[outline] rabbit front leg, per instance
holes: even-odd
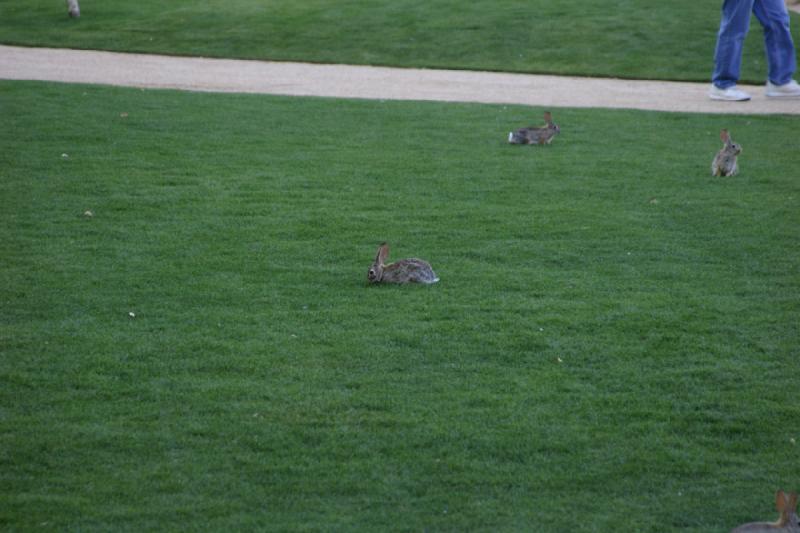
[[[66,0],[69,16],[75,18],[80,18],[80,10],[78,0]]]

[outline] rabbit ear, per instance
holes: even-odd
[[[776,510],[782,513],[786,507],[787,502],[786,497],[782,489],[776,492]]]
[[[722,129],[720,132],[720,138],[723,142],[727,143],[728,142],[730,138],[729,133],[727,129]]]
[[[552,121],[552,117],[550,112],[549,111],[544,113],[544,119],[547,123],[551,123]]]
[[[375,263],[382,265],[384,264],[389,252],[389,245],[385,242],[380,245],[380,246],[377,252]]]

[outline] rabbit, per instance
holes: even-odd
[[[720,138],[724,144],[723,148],[717,153],[712,163],[712,175],[717,177],[722,176],[732,176],[738,174],[737,156],[743,151],[739,144],[733,142],[727,129],[722,129],[720,133]]]
[[[552,120],[551,112],[544,112],[544,118],[546,125],[542,127],[533,127],[521,128],[508,134],[508,142],[512,144],[550,144],[555,136],[560,133],[560,128]]]
[[[431,284],[439,281],[430,264],[424,260],[413,258],[400,260],[390,264],[385,264],[389,251],[389,245],[385,242],[380,245],[374,262],[368,272],[368,281],[371,283],[393,283],[402,284],[412,282]]]
[[[73,18],[80,18],[80,8],[77,0],[66,0],[69,16]]]
[[[796,512],[798,497],[797,493],[786,494],[781,490],[776,491],[776,508],[781,514],[779,520],[773,523],[761,522],[756,522],[744,524],[733,529],[730,533],[800,533],[800,519]]]

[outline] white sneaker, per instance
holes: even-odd
[[[712,84],[712,86],[708,94],[709,98],[714,100],[735,101],[746,101],[751,99],[751,96],[747,93],[739,89],[734,85],[725,89],[721,89]]]
[[[766,97],[791,98],[796,98],[800,97],[800,85],[796,80],[791,80],[787,83],[782,85],[776,85],[767,80],[766,93]]]

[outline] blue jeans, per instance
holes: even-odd
[[[722,89],[735,85],[739,78],[743,46],[744,41],[749,29],[751,10],[763,27],[765,46],[768,63],[768,78],[773,84],[780,85],[787,83],[792,79],[796,66],[795,48],[789,28],[789,16],[784,0],[724,0],[714,59],[715,64],[712,79],[715,86]]]

